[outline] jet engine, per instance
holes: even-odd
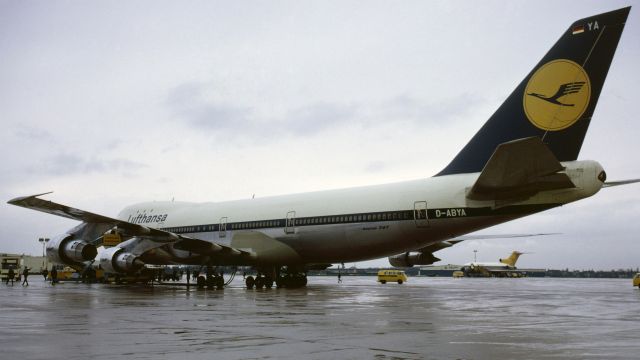
[[[141,269],[145,264],[135,255],[126,251],[122,248],[118,247],[113,247],[101,253],[99,261],[101,267],[108,273],[132,273]]]
[[[422,252],[414,253],[406,252],[406,253],[395,255],[388,258],[390,264],[394,267],[411,267],[415,265],[429,265],[441,260],[430,253],[426,253]]]
[[[82,239],[75,239],[73,235],[66,234],[48,243],[46,248],[47,258],[52,262],[70,265],[92,260],[97,256],[97,249],[95,245],[89,243]]]

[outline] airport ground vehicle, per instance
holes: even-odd
[[[399,285],[407,281],[407,277],[404,271],[398,270],[380,270],[377,275],[378,280],[381,284],[385,284],[388,282],[397,282]]]
[[[19,281],[21,273],[21,269],[20,267],[21,261],[21,257],[17,255],[2,254],[0,257],[0,281],[6,281],[9,273],[9,269],[14,269],[14,280]]]
[[[633,286],[638,286],[640,289],[640,273],[638,273],[634,276],[633,281]]]
[[[15,275],[13,280],[17,281],[21,278],[25,267],[29,270],[29,274],[41,274],[45,266],[46,262],[44,257],[21,254],[16,254],[0,253],[0,278],[2,281],[6,281],[9,268],[13,267]]]

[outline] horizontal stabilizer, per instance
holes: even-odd
[[[559,173],[565,169],[545,144],[537,137],[530,137],[500,144],[496,149],[467,195],[467,198],[474,200],[502,200],[527,198],[541,191],[576,187],[565,173]]]
[[[604,183],[603,187],[611,187],[636,183],[640,182],[640,179],[628,179],[630,180],[612,181],[608,181]]]

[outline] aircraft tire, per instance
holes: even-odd
[[[264,282],[265,288],[269,288],[269,289],[273,287],[274,283],[273,279],[270,277],[266,277],[264,280]]]
[[[215,286],[215,278],[211,275],[207,275],[206,280],[206,285],[208,289],[213,289]]]
[[[206,281],[204,276],[198,276],[196,284],[199,289],[201,289],[205,287]]]
[[[253,276],[248,276],[245,281],[245,282],[247,289],[253,289],[255,284],[255,278],[254,280]]]
[[[224,280],[222,276],[217,276],[215,279],[216,288],[219,290],[222,290],[224,286]]]
[[[386,284],[386,280],[381,280],[380,283],[382,284]]]
[[[402,280],[398,280],[397,283],[399,284],[403,284],[403,281]]]
[[[260,276],[256,278],[255,285],[256,289],[260,289],[264,287],[265,285],[265,281],[264,277]]]

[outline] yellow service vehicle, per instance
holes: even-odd
[[[20,278],[22,271],[20,267],[21,259],[19,255],[4,254],[0,254],[0,281],[6,281],[8,277],[9,271],[12,268],[14,271],[14,281],[20,281]]]
[[[407,277],[404,271],[398,270],[379,270],[377,276],[378,280],[381,284],[385,284],[388,282],[396,282],[400,284],[407,281]]]
[[[633,286],[638,286],[640,289],[640,273],[637,273],[633,278]]]

